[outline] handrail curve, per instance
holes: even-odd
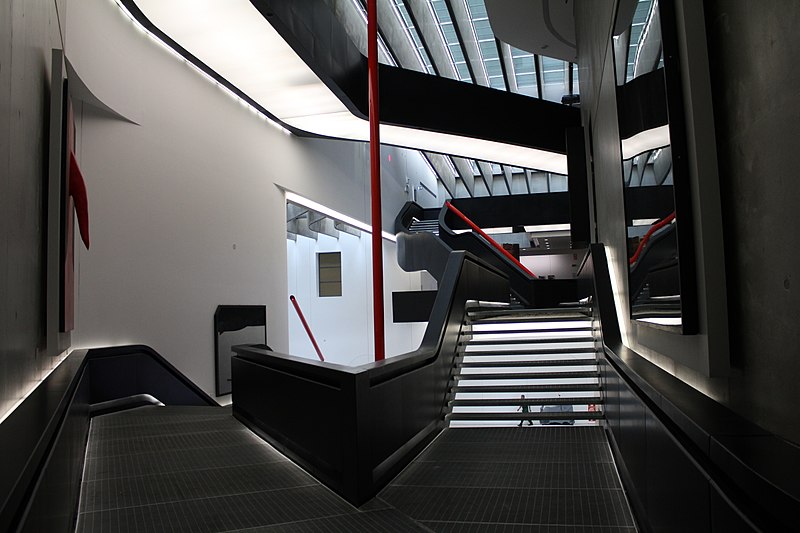
[[[537,277],[534,273],[527,268],[516,258],[487,234],[461,211],[450,203],[449,201],[445,201],[445,206],[469,226],[474,231],[482,237],[492,246],[500,252],[525,273],[536,279]]]
[[[676,215],[675,210],[673,212],[651,226],[640,241],[634,253],[629,260],[629,265],[635,264],[644,248],[653,234],[657,231],[673,221]]]

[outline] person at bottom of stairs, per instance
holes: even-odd
[[[517,410],[522,412],[523,416],[525,414],[529,414],[530,412],[530,406],[524,403],[517,409]],[[529,425],[534,425],[533,424],[532,420],[528,419],[526,419],[528,420],[522,419],[518,425],[518,427],[522,427],[523,423],[527,421]],[[521,395],[521,400],[525,401],[525,395]]]

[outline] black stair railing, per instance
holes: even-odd
[[[357,367],[350,367],[277,353],[262,346],[239,346],[232,360],[233,394],[233,414],[241,421],[350,502],[359,505],[371,498],[419,453],[444,428],[450,384],[453,378],[454,364],[468,300],[501,300],[508,297],[508,280],[506,275],[467,252],[457,251],[449,254],[429,322],[420,347],[413,352]]]
[[[524,306],[532,308],[550,308],[559,306],[563,302],[574,302],[589,295],[583,293],[576,279],[538,279],[519,265],[517,261],[510,259],[508,255],[489,243],[485,238],[474,232],[458,233],[452,228],[456,226],[455,221],[463,221],[448,208],[442,208],[439,217],[439,224],[440,228],[439,237],[446,245],[455,250],[464,250],[468,251],[504,272],[508,275],[512,294],[521,301]]]

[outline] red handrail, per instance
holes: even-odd
[[[638,260],[639,256],[649,240],[653,233],[670,223],[675,219],[675,211],[661,220],[653,224],[643,237],[633,255],[629,260],[629,265],[633,265]]]
[[[290,299],[310,339],[312,344],[315,349],[320,360],[324,361],[323,355],[316,341],[304,316],[294,295],[290,295]]]
[[[473,222],[462,212],[459,210],[448,201],[446,201],[444,205],[460,218],[472,229],[480,235],[491,245],[499,251],[523,271],[534,278],[538,278],[535,274],[527,268],[509,252],[500,245]]]

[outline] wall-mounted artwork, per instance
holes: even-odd
[[[70,155],[75,149],[75,135],[74,112],[68,89],[68,80],[64,80],[63,87],[63,111],[62,126],[63,124],[61,159],[61,249],[60,255],[62,264],[61,274],[61,298],[60,331],[65,332],[74,330],[74,306],[75,302],[74,289],[75,282],[74,269],[74,201],[70,195],[69,166]]]
[[[89,222],[87,189],[76,156],[76,132],[75,113],[67,75],[66,60],[62,50],[53,49],[52,56],[51,91],[50,95],[48,169],[44,185],[47,192],[47,204],[44,223],[47,229],[45,247],[47,260],[46,273],[46,352],[52,355],[58,354],[69,346],[69,334],[75,327],[75,229],[76,213],[80,236],[85,248],[89,248]]]

